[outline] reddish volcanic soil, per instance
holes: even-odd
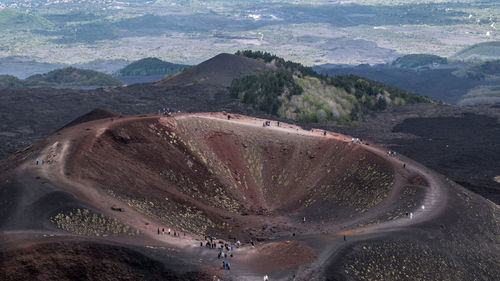
[[[294,275],[300,280],[380,279],[378,275],[370,276],[380,267],[364,272],[359,266],[383,261],[403,241],[415,241],[415,249],[427,249],[448,264],[424,274],[424,278],[440,270],[450,272],[467,263],[462,254],[484,264],[492,263],[499,255],[492,246],[498,231],[498,206],[471,193],[404,156],[387,156],[385,151],[371,143],[359,141],[349,136],[318,130],[305,131],[294,125],[272,122],[270,126],[263,126],[264,120],[244,116],[219,113],[199,113],[168,116],[145,115],[128,117],[114,116],[69,127],[2,161],[0,212],[2,279],[53,279],[208,280],[215,275],[225,280],[261,280],[266,273],[273,280],[289,280]],[[218,250],[205,247],[207,236],[215,237],[216,248],[225,243],[234,244],[234,251],[223,250],[228,259],[217,259]],[[488,277],[496,274],[495,268],[470,265],[472,272]],[[458,236],[452,231],[470,223],[475,215],[473,233],[465,231]],[[231,262],[231,270],[220,269],[223,260]],[[373,244],[373,249],[386,249],[358,255]],[[396,270],[394,278],[407,274]],[[408,247],[410,257],[418,250]],[[478,242],[477,251],[468,246]],[[378,247],[380,240],[388,244]]]
[[[246,255],[242,256],[241,259],[249,270],[256,270],[262,272],[270,272],[274,271],[278,268],[281,269],[287,269],[311,262],[317,257],[315,251],[302,242],[296,241],[290,241],[280,241],[267,243],[258,248],[250,250]]]

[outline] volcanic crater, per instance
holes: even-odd
[[[237,115],[230,121],[220,116],[198,114],[194,115],[182,115],[172,118],[145,117],[132,120],[117,120],[109,123],[106,129],[97,130],[97,134],[90,133],[74,144],[75,150],[70,155],[66,172],[77,181],[84,181],[104,194],[114,198],[180,231],[202,235],[209,234],[228,238],[263,239],[276,238],[294,233],[317,233],[321,224],[321,231],[333,231],[350,222],[367,215],[369,209],[382,205],[391,192],[397,173],[387,160],[338,134],[322,136],[323,131],[303,131],[292,125],[284,124],[264,127],[257,119],[239,123]]]
[[[266,120],[226,113],[197,113],[191,114],[123,116],[115,114],[62,129],[53,135],[3,160],[0,191],[11,197],[0,202],[2,235],[4,248],[1,265],[17,278],[34,276],[45,268],[55,267],[57,277],[72,279],[73,264],[61,269],[59,265],[64,259],[75,260],[71,247],[86,248],[80,253],[88,259],[78,269],[85,278],[112,278],[122,268],[128,268],[139,279],[201,280],[216,275],[228,280],[255,280],[267,273],[275,280],[286,280],[295,274],[299,279],[340,280],[347,277],[368,278],[377,268],[366,271],[357,268],[357,264],[371,264],[373,256],[382,259],[392,251],[364,253],[365,246],[388,249],[432,249],[434,254],[447,263],[446,254],[453,250],[455,256],[471,249],[467,231],[453,237],[449,230],[469,223],[474,213],[481,218],[475,237],[485,245],[469,255],[488,264],[498,256],[490,247],[498,230],[498,206],[469,192],[404,156],[390,154],[372,143],[336,133],[316,129],[305,130],[295,125]],[[221,270],[215,250],[205,247],[207,236],[216,238],[216,243],[243,243],[236,249],[231,272]],[[127,256],[100,271],[92,271],[96,260],[108,259],[120,251]],[[58,258],[39,262],[41,250],[59,252]],[[467,260],[459,260],[444,269],[444,277]],[[492,266],[478,269],[486,276],[497,274]],[[430,236],[447,244],[422,244]],[[390,233],[391,240],[378,247],[378,242]],[[23,253],[24,261],[17,259],[15,253]],[[458,209],[464,210],[459,219],[455,218]],[[143,271],[141,264],[155,270]],[[30,270],[21,269],[30,264]]]

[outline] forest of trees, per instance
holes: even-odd
[[[281,103],[279,96],[285,93],[289,96],[301,94],[302,90],[299,85],[295,82],[291,73],[281,70],[278,71],[267,71],[259,74],[247,76],[241,78],[237,78],[232,81],[230,92],[232,97],[238,98],[243,102],[247,104],[252,104],[255,108],[276,115]]]
[[[394,62],[393,60],[392,65],[403,68],[415,68],[417,67],[429,65],[435,63],[442,64],[446,64],[448,63],[447,58],[441,57],[436,55],[428,54],[410,54],[397,58]]]
[[[383,83],[365,78],[354,75],[338,75],[328,79],[329,83],[334,86],[343,88],[356,96],[362,107],[362,110],[384,110],[389,104],[377,98],[388,93],[390,100],[395,101],[399,99],[405,102],[403,104],[428,103],[434,102],[430,98],[416,94],[411,93],[400,88],[399,87],[387,85]]]
[[[492,60],[494,61],[489,61],[478,63],[476,63],[458,70],[453,73],[457,76],[464,78],[478,80],[482,80],[488,78],[500,78],[500,60]]]
[[[302,87],[298,84],[296,79],[300,80],[301,77],[313,77],[319,79],[322,84],[342,89],[355,97],[350,101],[352,105],[352,109],[349,115],[342,118],[353,121],[358,119],[360,115],[369,111],[385,110],[388,107],[406,104],[423,103],[430,103],[434,102],[430,98],[407,92],[400,88],[357,76],[353,75],[339,75],[334,77],[330,77],[319,74],[309,67],[304,66],[298,63],[288,61],[266,52],[245,50],[247,51],[239,51],[235,54],[251,58],[262,60],[267,63],[273,63],[278,67],[278,71],[266,71],[262,73],[256,74],[234,79],[231,85],[230,90],[232,97],[237,98],[244,103],[253,105],[257,109],[276,115],[281,105],[284,98],[289,99],[294,95],[301,95],[303,91]],[[312,92],[322,90],[321,89],[312,89]]]

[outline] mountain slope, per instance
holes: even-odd
[[[179,72],[189,65],[176,64],[164,61],[157,58],[149,57],[136,61],[117,71],[116,76],[140,76],[161,75],[165,75]]]
[[[453,55],[452,58],[456,60],[470,61],[479,60],[484,60],[482,61],[491,60],[495,60],[500,59],[500,41],[492,41],[490,42],[485,42],[476,44],[466,48]]]
[[[50,28],[54,26],[51,22],[44,18],[40,16],[28,13],[24,13],[17,10],[11,9],[5,8],[7,9],[0,9],[0,28],[7,30],[13,31],[17,30],[36,29],[42,30]]]
[[[358,120],[361,114],[376,110],[382,110],[388,107],[414,103],[433,103],[431,99],[407,92],[399,88],[353,75],[339,76],[332,78],[318,74],[311,68],[262,52],[243,51],[237,54],[253,58],[267,63],[274,68],[262,73],[237,78],[232,81],[230,90],[232,97],[237,98],[243,102],[252,105],[257,109],[291,120],[303,122],[325,122],[332,121],[349,122]]]
[[[166,79],[157,83],[157,85],[171,85],[184,86],[196,84],[211,85],[223,87],[229,87],[233,79],[235,78],[257,73],[269,68],[265,63],[249,58],[223,53],[186,70],[172,77]]]
[[[0,75],[0,88],[22,87],[24,86],[23,80],[11,75]]]
[[[45,74],[39,74],[28,77],[23,81],[26,86],[119,86],[123,84],[123,82],[109,75],[91,70],[87,70],[70,67],[60,69],[49,72]]]
[[[461,78],[480,80],[491,80],[496,79],[500,80],[500,59],[498,60],[488,61],[479,63],[475,63],[464,67],[454,72],[455,75]]]

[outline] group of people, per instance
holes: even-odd
[[[271,126],[271,121],[264,121],[263,123],[263,127],[266,127]],[[361,143],[361,140],[357,138],[356,139],[352,138],[353,142],[360,143]],[[327,136],[327,131],[325,130],[323,130],[323,136]],[[279,127],[281,126],[280,121],[277,121],[277,127]],[[311,129],[311,132],[314,132],[314,129]],[[230,119],[229,115],[228,114],[228,119]],[[296,129],[298,132],[298,127]]]
[[[200,247],[205,247],[211,249],[218,249],[218,260],[223,259],[221,269],[226,270],[231,270],[231,264],[229,261],[234,257],[233,253],[235,248],[240,248],[241,242],[235,238],[233,238],[233,242],[229,243],[221,240],[217,241],[215,237],[205,236],[205,241],[200,241]],[[214,275],[212,279],[214,281],[221,281],[221,279]],[[268,275],[265,275],[264,278],[265,281],[269,281]],[[295,273],[292,278],[293,281],[297,279]],[[249,242],[254,246],[253,239]],[[345,235],[344,238],[345,241]],[[216,245],[219,244],[219,246]]]
[[[263,127],[271,126],[271,121],[264,121],[263,123]],[[277,128],[278,127],[282,126],[281,125],[280,121],[276,121]]]
[[[171,108],[165,107],[161,110],[164,116],[165,115],[170,115],[171,113],[175,113],[180,112],[179,110],[178,112],[176,108]]]
[[[398,154],[394,151],[387,151],[386,155],[389,156],[395,156]]]
[[[222,269],[229,270],[230,270],[230,265],[229,261],[226,262],[227,259],[232,260],[234,256],[233,254],[234,248],[234,244],[230,244],[219,241],[220,245],[218,249],[218,254],[217,258],[219,259],[223,259],[222,264]],[[239,246],[240,242],[238,241],[237,247],[239,248]]]
[[[160,228],[157,228],[157,234],[160,235],[165,235],[165,228],[162,228],[160,231]],[[173,236],[176,237],[180,237],[181,235],[181,233],[174,230],[173,232]],[[170,228],[168,228],[167,231],[167,235],[171,235],[172,232]],[[186,237],[186,233],[184,233],[184,238]]]
[[[362,140],[358,138],[351,138],[351,143],[355,143],[360,144],[362,143]]]
[[[43,159],[41,160],[37,157],[35,160],[35,165],[38,166],[41,162],[42,166],[45,162],[45,160]]]
[[[218,241],[219,245],[217,247],[217,242],[215,237],[205,236],[205,241],[200,241],[200,247],[206,246],[204,247],[211,249],[218,249],[218,253],[217,257],[219,260],[223,258],[222,265],[222,269],[227,270],[231,270],[231,264],[227,259],[232,260],[234,256],[234,249],[241,247],[241,242],[235,238],[233,238],[233,243],[228,243],[221,240]]]
[[[222,261],[222,269],[229,270],[230,270],[230,263],[225,261]]]

